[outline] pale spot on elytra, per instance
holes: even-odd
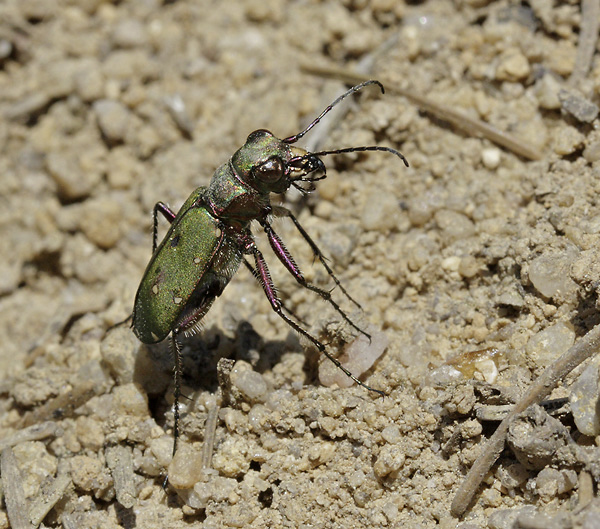
[[[152,288],[152,291],[154,295],[158,294],[159,290],[158,285],[156,284],[154,284]]]
[[[197,258],[194,258],[194,262],[195,264],[199,264],[201,260],[199,257],[195,257]]]
[[[174,303],[178,305],[179,304],[182,302],[182,298],[180,297],[174,297],[173,299]]]

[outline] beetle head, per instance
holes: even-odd
[[[313,182],[325,178],[325,167],[322,161],[316,156],[299,147],[293,146],[277,138],[269,131],[262,129],[252,132],[247,138],[246,143],[232,156],[232,165],[237,175],[246,183],[261,193],[283,193],[291,186],[307,191],[299,186],[299,182]]]
[[[399,157],[408,166],[406,158],[397,150],[381,146],[365,146],[310,152],[298,147],[292,146],[318,123],[329,112],[345,98],[369,85],[377,85],[383,93],[383,86],[378,81],[368,80],[349,89],[324,109],[322,113],[300,132],[284,139],[278,139],[269,131],[262,129],[256,130],[249,135],[245,144],[233,156],[232,165],[239,178],[262,194],[275,193],[284,193],[291,185],[305,194],[315,188],[313,183],[326,177],[325,166],[319,157],[336,154],[371,151],[382,151],[389,152]]]

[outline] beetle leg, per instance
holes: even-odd
[[[253,255],[255,262],[255,268],[257,277],[275,313],[287,323],[291,327],[315,345],[319,351],[323,354],[350,378],[359,385],[382,396],[385,396],[384,392],[373,388],[362,382],[329,353],[323,344],[285,314],[281,302],[277,296],[275,286],[272,280],[264,257],[253,241],[251,241],[246,246],[245,250]]]
[[[352,297],[337,278],[328,264],[326,259],[321,251],[290,210],[281,206],[273,206],[271,212],[274,216],[281,217],[286,217],[290,218],[299,232],[311,248],[315,256],[320,262],[334,282],[340,289],[345,296],[358,307],[362,309],[362,306],[355,300]],[[362,331],[363,334],[366,334]]]
[[[322,289],[306,281],[302,273],[281,239],[272,228],[272,227],[266,220],[262,220],[261,224],[268,238],[270,244],[275,254],[281,262],[301,286],[316,293],[326,301],[341,315],[344,320],[356,330],[365,336],[370,340],[371,336],[355,324],[349,317],[333,299],[330,291]]]
[[[289,308],[282,303],[281,299],[280,302],[282,309],[286,311],[290,315],[298,321],[304,325],[308,324],[303,320]],[[251,264],[245,259],[243,259],[243,262],[246,267],[251,273],[255,278],[259,279],[259,274]]]
[[[176,214],[170,209],[168,205],[162,202],[157,202],[153,209],[153,244],[152,253],[156,252],[157,244],[158,220],[158,213],[160,212],[170,224],[175,220]]]
[[[181,394],[182,361],[181,345],[177,339],[178,329],[171,332],[172,353],[174,358],[174,402],[173,406],[174,426],[174,430],[173,457],[176,451],[179,437],[179,421],[180,417],[179,412],[179,402]]]

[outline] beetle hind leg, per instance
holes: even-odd
[[[246,247],[247,251],[253,255],[255,263],[254,273],[259,281],[275,313],[287,323],[291,327],[302,336],[309,340],[313,345],[351,379],[359,385],[370,391],[377,393],[378,395],[385,396],[383,391],[375,389],[361,381],[328,352],[324,344],[293,320],[285,314],[283,306],[281,302],[277,296],[275,287],[263,255],[253,242]]]
[[[181,345],[177,338],[178,330],[174,330],[171,334],[171,341],[174,364],[173,368],[174,392],[173,394],[174,398],[173,410],[174,424],[173,428],[174,432],[173,436],[174,440],[172,454],[175,455],[179,438],[179,424],[180,420],[179,407],[179,403],[181,396],[182,363],[182,352]]]

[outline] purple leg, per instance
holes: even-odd
[[[272,308],[277,314],[281,318],[291,327],[314,344],[321,353],[322,353],[349,377],[355,382],[361,386],[382,396],[386,396],[383,392],[369,386],[362,382],[356,377],[328,352],[325,346],[309,333],[286,315],[283,311],[282,303],[277,296],[275,287],[272,280],[264,257],[253,241],[248,241],[245,246],[246,252],[253,255],[255,263],[255,272],[268,299],[271,304]]]
[[[334,309],[341,315],[344,320],[356,330],[365,336],[370,339],[370,335],[358,327],[332,298],[330,291],[325,290],[307,282],[294,260],[281,239],[272,228],[270,224],[266,221],[262,221],[261,223],[271,246],[275,254],[281,262],[292,275],[300,285],[316,293],[333,306]]]
[[[279,217],[286,217],[290,218],[307,243],[308,243],[317,259],[318,259],[336,285],[349,300],[354,303],[357,307],[362,309],[361,305],[352,298],[334,274],[331,268],[328,264],[324,256],[316,244],[304,229],[294,215],[287,208],[279,206],[274,206],[272,209],[272,215]]]
[[[158,213],[160,212],[170,224],[172,223],[176,216],[176,215],[164,202],[159,202],[154,205],[153,211],[153,244],[152,253],[156,252],[157,242],[158,220]]]
[[[303,325],[307,325],[308,324],[304,321],[296,314],[290,309],[280,300],[279,300],[282,309],[286,312],[292,317]],[[258,273],[250,263],[245,259],[243,259],[242,262],[254,277],[258,278],[259,277]]]

